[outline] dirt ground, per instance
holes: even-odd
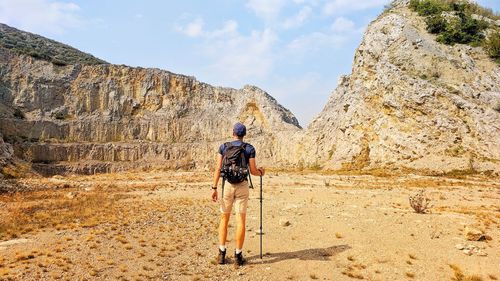
[[[244,251],[248,264],[237,269],[234,264],[234,217],[230,224],[228,247],[230,264],[220,266],[214,263],[217,247],[218,205],[210,200],[211,175],[206,172],[146,172],[26,179],[19,182],[22,186],[35,187],[35,191],[0,195],[0,280],[296,280],[496,280],[500,279],[500,182],[496,179],[474,176],[462,178],[428,177],[412,175],[379,177],[364,175],[271,172],[264,179],[264,214],[263,259],[259,259],[259,195],[258,179],[254,178],[255,189],[251,193],[247,221],[247,234]],[[426,214],[416,214],[408,203],[409,197],[423,188],[432,206]],[[474,227],[486,233],[484,241],[467,241],[464,236],[465,227]]]

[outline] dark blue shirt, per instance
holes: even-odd
[[[246,143],[246,147],[244,155],[247,164],[248,164],[250,158],[255,158],[256,154],[255,148],[250,144],[248,143]],[[219,147],[219,154],[223,155],[225,151],[227,148],[225,143]],[[231,144],[235,146],[238,146],[242,144],[242,141],[238,140],[236,140],[231,142]]]

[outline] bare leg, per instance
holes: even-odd
[[[230,216],[230,213],[226,213],[228,214],[221,214],[221,218],[219,228],[219,245],[226,245],[227,235],[228,224]]]
[[[238,249],[242,249],[243,247],[245,237],[246,221],[246,214],[244,213],[242,214],[237,214],[237,220],[236,239],[236,248]]]

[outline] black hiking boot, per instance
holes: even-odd
[[[225,255],[226,257],[226,250],[223,251],[219,249],[219,252],[217,258],[217,263],[220,264],[225,264],[226,262]]]
[[[243,257],[243,252],[242,252],[238,254],[235,252],[236,265],[238,266],[242,266],[244,265],[246,261]]]

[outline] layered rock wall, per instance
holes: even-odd
[[[68,171],[108,171],[140,167],[163,166],[167,168],[207,168],[211,165],[219,144],[231,137],[232,124],[238,120],[248,125],[248,135],[266,148],[260,150],[263,155],[271,156],[274,146],[273,137],[281,132],[295,132],[300,129],[296,118],[268,94],[253,86],[247,86],[240,90],[210,86],[193,78],[157,69],[147,69],[113,65],[77,65],[59,66],[52,63],[17,54],[4,50],[0,55],[0,71],[5,74],[0,79],[0,99],[2,103],[0,131],[13,145],[16,157],[36,164],[37,169],[47,174],[53,169],[59,173],[66,167]],[[269,162],[274,161],[272,157],[261,157]]]

